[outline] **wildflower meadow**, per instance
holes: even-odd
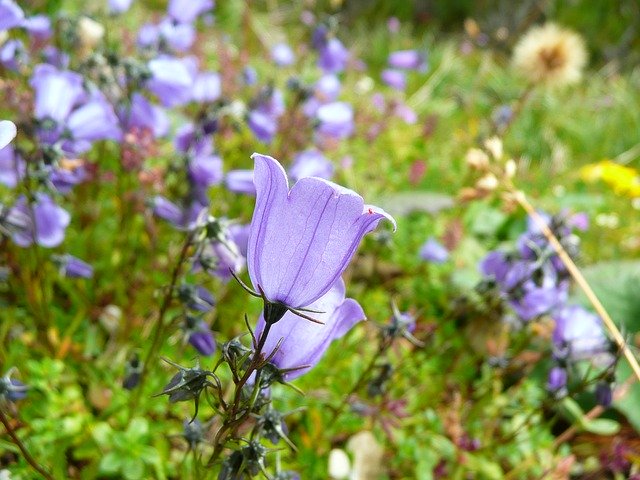
[[[343,480],[412,479],[640,479],[640,8],[635,0],[484,2],[357,0],[0,0],[0,480],[46,479]]]

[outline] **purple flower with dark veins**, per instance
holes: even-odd
[[[314,317],[325,324],[319,324],[307,321],[302,321],[292,312],[286,312],[280,321],[272,325],[262,351],[268,355],[280,345],[271,362],[281,370],[294,369],[284,374],[284,380],[291,380],[305,373],[318,363],[333,341],[342,337],[358,322],[365,319],[365,314],[358,302],[349,298],[345,298],[345,287],[343,279],[339,278],[326,293],[309,305],[310,309],[321,312]],[[258,339],[266,327],[264,316],[261,316],[256,327],[256,335]]]
[[[278,161],[271,157],[255,153],[252,157],[254,161],[254,181],[256,188],[256,203],[252,221],[247,254],[248,269],[254,288],[260,292],[267,304],[278,304],[287,309],[300,309],[308,306],[326,293],[337,282],[349,263],[364,235],[375,229],[380,221],[386,218],[396,227],[395,220],[380,208],[365,204],[361,196],[354,192],[324,179],[309,177],[301,179],[290,189],[285,171]]]

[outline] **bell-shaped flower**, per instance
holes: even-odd
[[[33,75],[30,82],[35,91],[35,117],[39,120],[51,119],[59,123],[64,122],[69,115],[74,106],[81,100],[84,95],[84,91],[82,85],[82,77],[78,74],[74,72],[64,70],[60,70],[53,66],[48,64],[40,64],[35,67]]]
[[[24,11],[12,0],[0,0],[0,32],[13,28],[21,26],[24,20]]]
[[[419,254],[422,259],[434,263],[443,263],[447,261],[449,257],[449,253],[445,247],[441,244],[434,238],[430,237],[421,248]]]
[[[334,164],[329,160],[318,150],[313,149],[309,149],[299,153],[294,157],[294,161],[288,172],[293,181],[297,181],[305,177],[318,177],[326,179],[331,179],[334,172]]]
[[[348,103],[342,102],[333,102],[322,106],[318,108],[317,113],[318,126],[317,131],[322,135],[329,137],[338,139],[345,138],[351,135],[354,129],[353,114],[353,108]]]
[[[240,193],[254,195],[256,190],[253,179],[253,170],[238,169],[240,170],[232,170],[228,172],[225,177],[225,185],[227,189],[235,193]]]
[[[253,286],[262,294],[267,302],[280,304],[289,309],[300,309],[308,306],[327,292],[338,280],[348,265],[364,235],[376,228],[380,220],[385,218],[392,222],[395,229],[395,220],[380,208],[364,204],[363,198],[355,192],[323,179],[309,177],[301,179],[290,190],[285,170],[275,158],[255,153],[252,157],[254,161],[254,181],[256,189],[256,203],[251,225],[247,256],[248,269]]]
[[[8,145],[3,148],[0,148],[0,183],[10,188],[14,188],[23,177],[26,171],[26,164],[11,145]],[[0,137],[2,136],[1,125],[0,127]]]
[[[389,56],[388,63],[392,68],[401,69],[408,69],[412,70],[425,71],[427,67],[425,56],[416,50],[402,50],[393,52]]]
[[[109,13],[116,15],[121,14],[127,11],[131,6],[133,0],[109,0],[108,3]]]
[[[28,219],[24,229],[15,232],[12,237],[14,242],[21,247],[27,247],[34,243],[34,242],[41,246],[49,248],[58,246],[64,239],[66,229],[70,222],[70,216],[68,212],[57,205],[49,195],[45,194],[37,194],[35,202],[30,206],[27,202],[25,196],[19,197],[12,209],[14,214],[19,214],[24,218]]]
[[[280,321],[272,325],[262,351],[268,356],[278,348],[270,362],[282,370],[290,370],[284,374],[284,379],[291,380],[305,373],[318,363],[333,341],[343,336],[358,322],[365,319],[365,314],[358,302],[350,298],[345,298],[345,285],[342,279],[338,278],[328,291],[308,307],[311,309],[323,312],[314,316],[325,324],[319,324],[301,320],[293,312],[287,312]],[[258,339],[266,327],[264,316],[261,316],[256,327],[255,335]]]
[[[82,260],[69,254],[54,257],[54,261],[58,264],[61,274],[69,278],[91,278],[93,275],[93,267]]]
[[[393,69],[385,69],[381,74],[381,78],[385,84],[397,90],[404,91],[406,87],[406,77],[405,73],[399,70]]]
[[[190,102],[192,99],[194,82],[197,74],[197,61],[193,57],[177,58],[168,57],[159,57],[150,61],[148,67],[151,73],[151,77],[147,83],[147,88],[158,97],[163,106],[168,107],[180,106]]]
[[[127,131],[133,128],[138,128],[148,130],[152,133],[155,138],[161,137],[167,134],[169,130],[169,120],[165,111],[162,107],[152,104],[148,99],[136,91],[132,96],[130,105],[120,108],[119,113],[119,117],[124,130]]]
[[[289,45],[285,43],[278,43],[272,48],[271,53],[271,57],[274,62],[279,66],[287,66],[292,65],[295,61],[295,55],[293,51]]]
[[[577,305],[571,305],[563,308],[556,312],[553,316],[556,325],[553,334],[553,339],[556,346],[562,349],[567,348],[569,357],[574,360],[589,358],[597,354],[608,351],[609,341],[606,336],[600,318],[596,315]]]
[[[339,39],[335,38],[330,38],[320,47],[319,52],[318,66],[326,73],[338,73],[343,71],[349,58],[349,52]]]
[[[214,7],[214,0],[170,0],[168,7],[168,13],[175,21],[182,23],[192,23],[196,20],[198,16],[210,10]]]
[[[196,33],[193,25],[177,23],[170,18],[165,18],[159,24],[148,23],[142,26],[138,34],[137,43],[139,47],[160,50],[164,50],[168,49],[178,52],[185,52],[189,50],[195,41]]]

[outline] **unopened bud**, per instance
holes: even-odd
[[[499,184],[498,180],[494,174],[490,173],[479,179],[476,183],[476,187],[482,190],[488,191],[492,191],[496,189]]]
[[[490,152],[494,159],[498,160],[502,158],[503,152],[503,147],[502,140],[498,137],[493,136],[485,141],[485,148]]]
[[[466,157],[466,163],[471,167],[478,170],[486,170],[489,165],[489,158],[487,154],[483,150],[476,148],[472,148],[467,152]]]
[[[79,19],[78,24],[78,36],[82,47],[87,50],[93,49],[102,39],[106,30],[103,25],[86,16]]]
[[[512,179],[515,175],[517,168],[515,161],[513,159],[509,159],[506,163],[504,173],[505,171],[505,175],[508,179]]]

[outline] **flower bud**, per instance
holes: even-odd
[[[498,160],[502,158],[503,152],[503,147],[502,140],[498,137],[493,136],[485,141],[485,148],[490,152],[494,159]]]
[[[104,36],[105,30],[103,25],[86,16],[82,16],[78,22],[78,31],[77,31],[80,43],[83,49],[88,51],[97,46]]]
[[[479,179],[476,183],[476,187],[482,190],[487,191],[493,191],[498,188],[499,182],[495,175],[490,173]]]
[[[483,150],[476,148],[471,148],[467,153],[465,159],[467,164],[472,168],[479,170],[486,170],[489,166],[489,158],[487,154]]]

